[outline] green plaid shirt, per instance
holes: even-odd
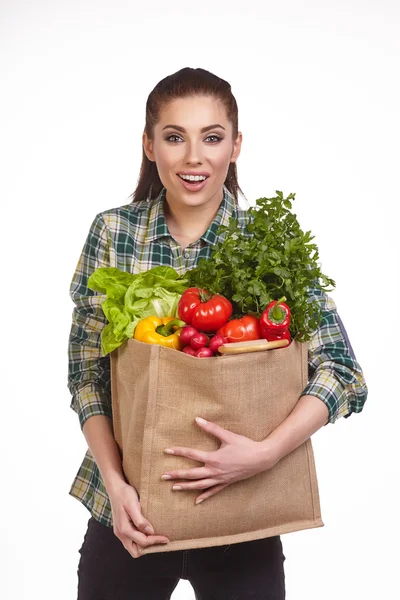
[[[230,216],[236,217],[243,230],[250,216],[238,207],[228,189],[224,186],[223,200],[215,218],[205,233],[183,251],[178,242],[170,235],[163,212],[164,187],[156,199],[130,203],[97,214],[92,224],[76,268],[70,287],[70,294],[74,304],[68,350],[69,362],[68,386],[72,396],[71,407],[78,415],[81,429],[87,419],[94,415],[106,415],[112,418],[109,356],[101,356],[100,334],[107,321],[100,305],[106,297],[87,288],[87,281],[92,272],[99,267],[109,266],[133,273],[143,271],[159,265],[170,265],[180,274],[195,266],[202,257],[208,258],[218,237],[216,231],[219,225],[228,225]],[[361,368],[356,359],[333,300],[327,295],[317,290],[310,290],[310,295],[314,295],[321,304],[324,318],[309,344],[309,381],[301,395],[309,394],[319,398],[327,405],[329,412],[329,422],[333,423],[341,416],[348,417],[354,412],[360,412],[366,400],[367,389]],[[112,527],[112,515],[110,501],[96,463],[88,449],[70,489],[70,494],[82,502],[96,519],[107,526]]]

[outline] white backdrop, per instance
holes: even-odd
[[[297,193],[294,208],[303,229],[313,231],[324,271],[337,282],[334,298],[369,386],[369,396],[363,413],[322,428],[313,438],[325,527],[283,536],[288,600],[400,598],[398,578],[399,495],[395,485],[399,478],[396,436],[399,418],[399,398],[395,383],[395,341],[399,294],[398,227],[393,212],[399,200],[399,4],[393,0],[359,0],[262,2],[160,2],[85,0],[0,0],[1,114],[0,139],[3,260],[2,323],[2,432],[1,531],[0,597],[10,600],[69,600],[76,597],[78,552],[90,513],[67,493],[87,447],[75,413],[69,408],[70,396],[67,387],[67,344],[73,304],[68,295],[70,281],[92,220],[99,211],[124,204],[136,185],[141,159],[141,141],[147,96],[159,80],[185,66],[206,68],[229,81],[239,106],[239,126],[244,138],[238,164],[239,182],[248,199],[274,195],[275,190]],[[190,583],[181,580],[173,595],[174,600],[195,598]]]

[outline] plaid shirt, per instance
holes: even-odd
[[[92,224],[76,268],[70,287],[70,294],[74,304],[68,350],[69,362],[68,386],[72,396],[71,407],[78,415],[81,429],[87,419],[94,415],[105,415],[112,418],[109,356],[101,356],[100,334],[107,321],[100,305],[106,297],[87,288],[87,281],[92,272],[99,267],[111,266],[133,273],[143,271],[159,265],[170,265],[180,274],[194,267],[202,257],[208,258],[218,237],[216,231],[219,225],[228,225],[230,216],[237,217],[242,231],[249,220],[249,214],[237,207],[234,198],[224,185],[223,200],[215,218],[205,233],[183,251],[178,242],[170,236],[163,211],[164,187],[156,199],[130,203],[97,214]],[[328,295],[316,290],[309,291],[320,303],[324,314],[320,326],[309,343],[309,381],[301,395],[309,394],[320,398],[326,405],[329,411],[329,422],[333,423],[341,416],[348,417],[354,412],[361,412],[367,396],[367,389],[361,368],[357,361],[333,301]],[[112,527],[112,515],[110,501],[99,471],[89,448],[68,493],[82,502],[96,519],[106,525]]]

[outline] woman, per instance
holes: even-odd
[[[138,184],[130,204],[99,213],[93,222],[71,284],[71,296],[75,304],[69,346],[69,388],[72,394],[71,407],[76,411],[89,448],[70,490],[91,512],[78,569],[78,600],[169,598],[180,578],[189,579],[198,599],[248,598],[283,599],[285,595],[282,543],[279,536],[226,546],[156,553],[140,556],[141,548],[154,544],[168,544],[168,538],[153,531],[152,525],[142,514],[137,491],[126,482],[117,445],[113,436],[110,390],[109,356],[100,356],[100,333],[106,322],[101,307],[102,297],[87,288],[88,276],[100,266],[112,266],[134,273],[160,264],[173,266],[180,274],[195,266],[201,257],[209,257],[219,224],[226,224],[232,214],[244,223],[246,213],[239,208],[236,162],[241,151],[242,135],[238,130],[238,108],[229,83],[202,69],[185,68],[161,81],[150,94],[146,106],[146,122],[143,137],[143,159]],[[268,438],[270,443],[262,457],[251,453],[253,441],[248,440],[248,447],[239,446],[233,433],[224,456],[223,474],[216,477],[211,463],[204,465],[204,476],[196,479],[179,472],[173,472],[173,479],[181,478],[181,489],[199,489],[198,500],[205,500],[234,481],[246,478],[272,466],[306,440],[323,425],[362,410],[367,394],[364,378],[332,300],[322,293],[319,298],[323,309],[323,323],[309,344],[310,381],[292,413]],[[216,436],[225,431],[216,424],[209,423],[203,428]],[[205,182],[189,183],[182,178],[191,174],[207,177]],[[202,481],[212,478],[212,484],[202,488]]]

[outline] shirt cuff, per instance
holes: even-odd
[[[305,388],[300,396],[309,395],[317,397],[325,403],[329,411],[329,422],[333,424],[339,418],[343,416],[349,416],[351,410],[346,391],[342,384],[330,370],[322,370],[315,375]]]
[[[70,406],[78,415],[81,428],[83,431],[83,426],[87,419],[96,415],[104,415],[112,418],[111,398],[104,392],[100,391],[93,383],[82,386],[73,397]]]

